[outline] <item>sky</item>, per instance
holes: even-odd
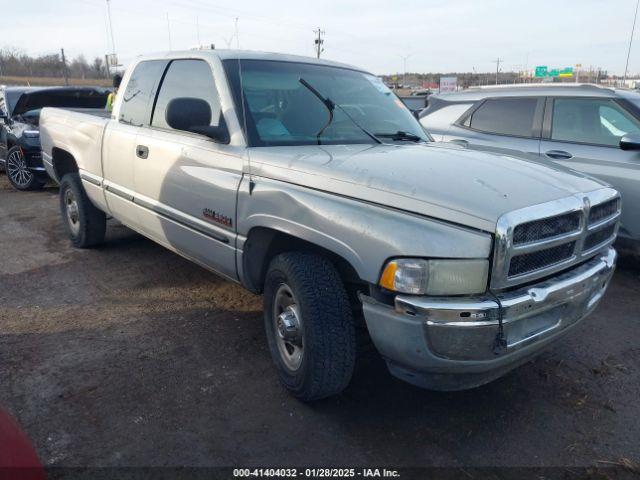
[[[521,70],[543,64],[553,69],[581,64],[583,69],[600,67],[612,73],[623,74],[637,0],[415,0],[411,1],[339,0],[310,1],[298,0],[110,0],[115,49],[122,64],[126,64],[139,55],[168,50],[182,50],[213,43],[218,49],[227,47],[315,56],[314,30],[320,27],[325,33],[324,58],[356,65],[377,74],[394,73],[411,72],[495,71],[497,58],[501,59],[501,71]],[[33,55],[56,53],[63,46],[68,58],[83,54],[90,60],[113,50],[107,29],[107,0],[0,0],[0,10],[3,14],[0,48],[14,47]],[[640,31],[636,31],[629,64],[629,73],[640,74]],[[236,18],[239,33],[235,37]]]

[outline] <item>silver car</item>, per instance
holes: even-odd
[[[622,222],[619,235],[621,241],[636,250],[640,250],[640,218],[637,207],[640,202],[640,94],[626,90],[620,90],[592,85],[561,84],[557,85],[537,85],[479,88],[455,93],[430,96],[429,106],[420,114],[420,122],[437,141],[452,142],[470,148],[526,157],[552,164],[555,162],[598,178],[612,185],[621,193],[623,201]]]

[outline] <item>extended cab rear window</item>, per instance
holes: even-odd
[[[212,72],[208,64],[204,60],[187,59],[173,60],[168,68],[160,87],[152,120],[152,126],[167,129],[171,129],[166,120],[166,113],[167,107],[171,101],[177,98],[187,97],[205,100],[209,105],[211,112],[211,125],[218,126],[221,116],[221,109]]]
[[[165,60],[141,61],[135,68],[127,84],[126,89],[122,95],[122,102],[118,118],[120,122],[137,126],[149,125],[150,115],[151,103],[155,95],[155,90],[167,63]]]
[[[479,108],[475,111],[467,121],[470,128],[483,132],[523,137],[533,137],[534,120],[538,101],[537,97],[530,98],[509,98],[489,99],[482,103]]]

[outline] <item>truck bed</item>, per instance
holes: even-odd
[[[86,109],[44,108],[41,113],[40,120],[40,134],[44,165],[51,177],[56,181],[60,181],[52,165],[52,161],[56,148],[66,151],[72,155],[80,170],[96,175],[101,175],[102,141],[105,129],[111,117],[111,113],[101,109]]]

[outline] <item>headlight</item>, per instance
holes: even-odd
[[[32,130],[24,130],[23,132],[23,136],[27,138],[38,138],[39,136],[39,130],[35,130],[31,129]]]
[[[388,262],[381,275],[379,284],[386,289],[400,293],[431,295],[456,295],[485,293],[487,285],[489,265],[488,260],[482,259],[475,260],[405,259],[396,259]]]

